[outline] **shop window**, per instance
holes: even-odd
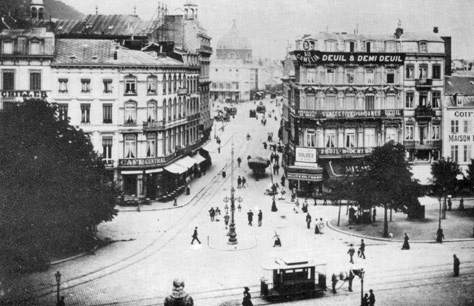
[[[59,86],[59,93],[67,93],[68,91],[68,79],[65,79],[63,78],[58,80]]]
[[[314,84],[312,83],[316,83],[316,69],[312,68],[308,68],[310,69],[307,69],[307,83]]]
[[[125,150],[124,155],[126,159],[131,159],[136,157],[136,135],[125,135]]]
[[[405,78],[408,79],[413,79],[414,77],[414,65],[412,64],[407,64],[406,67]]]
[[[40,91],[42,87],[41,80],[41,72],[37,71],[31,71],[30,74],[30,90],[33,91]]]
[[[2,90],[4,91],[15,90],[15,75],[14,71],[4,70],[6,71],[2,71]]]
[[[112,84],[113,84],[111,79],[104,79],[103,82],[103,93],[110,94],[113,92]]]
[[[90,104],[81,104],[81,123],[90,123]]]
[[[59,119],[62,120],[68,120],[68,104],[58,104],[58,109],[57,107],[58,115]]]
[[[81,93],[90,93],[91,91],[91,86],[90,82],[91,83],[90,79],[81,79]]]
[[[405,101],[406,105],[406,108],[413,108],[414,106],[414,92],[406,92],[406,97],[405,95],[406,99]]]
[[[103,107],[103,122],[104,124],[108,124],[112,123],[112,104],[104,104]]]
[[[386,128],[386,142],[395,141],[393,142],[398,142],[397,132],[396,129],[392,128],[388,128],[387,130]]]
[[[129,102],[125,104],[125,123],[128,124],[136,124],[136,103],[132,102]]]

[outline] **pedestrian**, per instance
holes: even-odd
[[[267,149],[267,143],[265,142],[263,142],[263,145],[264,149]]]
[[[452,209],[452,203],[451,196],[448,196],[448,210],[451,211]]]
[[[273,238],[274,238],[274,243],[273,247],[279,246],[277,247],[282,247],[281,241],[279,236],[275,230],[275,234]]]
[[[242,208],[240,204],[239,204],[237,208],[238,208],[238,212],[241,212],[241,208]]]
[[[195,227],[192,237],[193,238],[191,242],[191,244],[193,244],[195,240],[200,244],[201,244],[200,240],[198,238],[198,227]]]
[[[350,244],[350,247],[347,253],[348,254],[350,255],[350,260],[349,262],[353,264],[354,264],[353,258],[354,252],[355,254],[355,249],[353,248],[353,244]]]
[[[336,291],[336,285],[338,281],[337,276],[334,274],[333,273],[331,278],[332,284],[332,290],[333,294],[334,294],[338,293]]]
[[[299,208],[299,201],[300,200],[296,199],[295,205],[298,210]]]
[[[361,239],[361,243],[358,251],[358,256],[361,258],[366,259],[365,254],[365,246],[364,239]]]
[[[309,211],[306,216],[307,229],[310,229],[310,226],[312,218],[310,214],[309,215]]]
[[[285,182],[286,178],[284,174],[281,176],[281,184],[283,188],[285,186]]]
[[[443,230],[442,228],[438,228],[437,233],[437,235],[436,242],[441,243],[443,242],[444,236]]]
[[[251,295],[248,287],[244,287],[244,291],[243,296],[242,306],[253,306],[253,304],[251,300]]]
[[[240,176],[238,176],[237,183],[238,187],[237,185],[237,188],[241,188],[241,186],[242,180]]]
[[[279,171],[280,167],[278,163],[278,161],[277,161],[275,166],[276,168],[276,174],[279,175]]]
[[[347,278],[348,282],[348,291],[352,292],[353,290],[352,291],[352,286],[353,280],[355,276],[351,268],[349,271],[349,274]]]
[[[247,160],[250,160],[252,158],[250,157],[252,156],[248,155]]]
[[[402,248],[402,250],[409,250],[410,248],[410,246],[408,240],[409,242],[409,238],[407,234],[408,233],[404,233],[404,242]]]
[[[211,207],[211,209],[209,211],[211,222],[214,221],[215,213],[215,211],[213,207]]]
[[[461,210],[464,210],[464,201],[463,196],[460,201],[459,208],[457,209]]]
[[[177,206],[177,199],[178,198],[174,197],[173,204],[173,206]]]
[[[453,257],[454,259],[453,263],[454,277],[458,277],[459,275],[460,260],[458,258],[454,253]]]
[[[216,206],[215,213],[217,215],[221,215],[221,212],[218,206]]]
[[[366,293],[365,294],[361,302],[362,302],[361,305],[362,306],[368,306],[369,295],[370,294]]]
[[[323,234],[323,230],[325,226],[323,219],[324,218],[320,218],[319,223],[318,222],[320,234]]]
[[[246,179],[243,175],[242,177],[242,186],[244,189],[247,185],[248,187]]]
[[[229,206],[226,204],[224,208],[225,209],[225,213],[228,214]]]
[[[219,144],[218,148],[218,152],[220,155],[221,150],[221,146]]]
[[[374,207],[373,209],[372,222],[376,222],[376,208]]]
[[[248,218],[248,225],[251,226],[252,226],[253,218],[253,213],[250,209],[248,213],[247,212]]]
[[[242,161],[240,157],[237,158],[238,167],[240,167],[240,165]]]
[[[368,298],[368,302],[369,306],[374,306],[375,304],[375,296],[372,289],[370,289],[369,292],[370,293]]]
[[[64,306],[66,305],[64,299],[66,298],[63,296],[61,296],[61,299],[57,301],[56,306]]]
[[[227,230],[228,226],[228,225],[230,217],[226,211],[226,215],[224,217],[225,227]]]
[[[318,223],[318,219],[316,217],[315,222],[315,229],[314,233],[317,234],[321,234]]]
[[[262,221],[263,215],[262,210],[259,210],[258,217],[258,226],[262,226]]]

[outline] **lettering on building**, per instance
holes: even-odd
[[[47,98],[47,92],[45,91],[23,91],[20,90],[16,91],[0,91],[1,97],[6,98],[25,97],[45,98]]]
[[[316,152],[320,155],[336,155],[355,154],[370,154],[373,152],[373,148],[318,148]]]
[[[448,138],[450,142],[471,142],[471,135],[448,135]],[[472,139],[474,139],[474,134],[473,137]]]
[[[316,161],[316,149],[312,148],[298,148],[300,147],[296,148],[296,152],[295,161],[298,162],[302,162],[315,163]]]
[[[405,53],[355,53],[333,52],[325,52],[310,50],[306,51],[292,51],[297,61],[301,64],[372,64],[403,64],[405,60]]]
[[[309,110],[299,109],[296,114],[303,117],[326,118],[345,118],[368,117],[403,117],[403,110],[399,109],[375,110],[363,110],[357,111],[359,110],[347,111],[327,111]]]
[[[144,166],[152,166],[165,163],[165,159],[163,158],[145,158],[141,159],[120,159],[119,162],[119,166],[129,167]]]

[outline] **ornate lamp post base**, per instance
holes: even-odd
[[[229,228],[229,234],[228,232],[229,239],[227,243],[230,245],[233,245],[238,244],[237,238],[237,235],[235,231],[235,225],[233,224],[231,224]]]

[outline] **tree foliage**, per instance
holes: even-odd
[[[431,165],[431,173],[433,177],[432,182],[434,192],[440,197],[450,194],[454,193],[457,185],[457,175],[461,173],[459,166],[456,162],[449,159],[443,159],[445,158],[439,160]],[[472,166],[470,164],[468,173],[471,177],[470,171]]]
[[[466,178],[469,183],[469,187],[471,190],[474,186],[474,159],[471,159],[471,161],[469,165],[468,164],[467,174],[467,178]]]
[[[66,122],[57,117],[56,107],[41,100],[26,100],[21,104],[0,114],[0,198],[1,212],[0,219],[0,238],[3,250],[8,249],[12,254],[25,251],[46,254],[75,250],[82,247],[91,237],[92,229],[103,221],[110,221],[117,213],[115,206],[117,191],[111,182],[107,181],[105,167],[101,159],[93,149],[92,145],[82,130],[77,130]]]

